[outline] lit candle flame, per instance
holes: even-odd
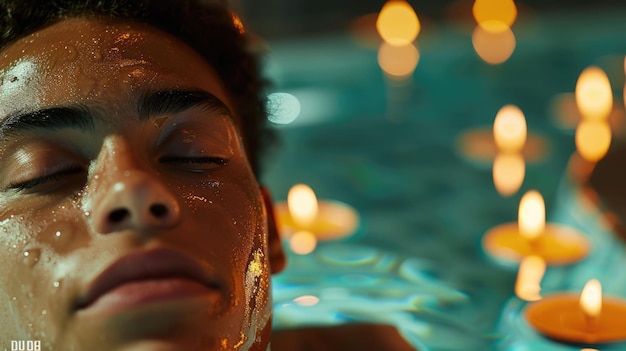
[[[580,296],[580,305],[585,315],[589,318],[596,318],[600,315],[602,307],[602,290],[601,283],[596,279],[590,279],[585,285]]]
[[[493,130],[495,142],[500,150],[508,152],[520,152],[526,142],[527,134],[527,130],[526,121],[523,113],[517,106],[511,105],[504,105],[498,112],[494,121]]]
[[[577,126],[575,137],[575,142],[578,153],[586,160],[592,162],[597,162],[605,156],[610,147],[612,137],[611,129],[607,121],[600,121],[590,120],[588,121],[583,121]]]
[[[414,10],[408,2],[403,0],[390,0],[384,4],[377,19],[376,26],[379,33],[383,40],[391,45],[402,46],[412,43],[417,37],[421,28],[417,15]]]
[[[476,22],[480,25],[485,22],[490,21],[500,21],[510,27],[514,22],[517,16],[517,9],[513,0],[476,0],[472,8],[472,12]]]
[[[597,67],[592,66],[585,69],[580,75],[576,85],[575,95],[578,108],[584,119],[593,120],[606,120],[612,111],[613,99],[609,78],[603,70]]]
[[[318,202],[314,191],[308,186],[304,184],[296,184],[289,190],[287,202],[290,215],[296,224],[303,227],[308,227],[315,221],[318,211]]]
[[[498,153],[494,159],[492,172],[495,188],[502,196],[510,196],[519,190],[523,182],[525,174],[525,162],[523,156],[518,153]]]
[[[540,236],[545,231],[545,206],[544,199],[538,191],[531,190],[524,194],[520,202],[518,216],[519,233],[528,240],[531,241]]]
[[[528,256],[522,260],[520,264],[515,287],[516,295],[521,299],[527,301],[536,301],[541,299],[541,281],[545,273],[546,267],[545,261],[540,256]]]

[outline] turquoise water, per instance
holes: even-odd
[[[516,270],[500,266],[484,254],[479,243],[486,230],[499,224],[516,220],[519,201],[525,190],[537,189],[545,196],[548,220],[575,225],[581,216],[566,215],[572,201],[567,198],[574,190],[562,184],[569,156],[575,150],[574,131],[557,125],[551,103],[557,94],[573,92],[579,73],[590,64],[602,67],[610,77],[617,105],[623,110],[624,58],[626,51],[626,12],[541,16],[518,22],[513,28],[518,44],[510,60],[495,67],[482,62],[473,51],[470,33],[454,27],[432,24],[424,27],[417,42],[422,57],[410,82],[400,86],[387,81],[377,65],[376,50],[361,46],[347,35],[271,43],[266,72],[275,84],[273,90],[290,93],[301,101],[302,115],[290,125],[276,127],[282,141],[268,161],[264,178],[277,200],[285,200],[289,188],[298,182],[310,185],[321,199],[340,200],[358,209],[362,222],[357,234],[349,238],[320,244],[313,253],[303,256],[290,253],[287,270],[274,278],[275,324],[278,329],[309,325],[333,325],[357,321],[393,323],[410,343],[421,350],[580,350],[574,346],[549,341],[536,334],[520,316],[521,303],[512,297]],[[469,129],[490,126],[498,110],[505,104],[515,104],[525,113],[529,133],[546,138],[550,146],[541,162],[527,163],[526,176],[520,191],[509,197],[499,196],[492,183],[491,164],[468,160],[457,147],[458,136]],[[580,280],[596,273],[611,281],[601,267],[617,263],[590,260],[564,271],[547,271],[547,291],[580,288]],[[608,250],[616,245],[601,236],[593,237],[606,245],[596,245],[593,250]],[[310,295],[317,297],[313,306],[300,305],[293,299]],[[626,288],[614,284],[613,293],[624,294]],[[613,276],[626,276],[621,270],[615,270]]]

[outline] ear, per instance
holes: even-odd
[[[268,229],[268,240],[269,262],[272,275],[280,272],[285,268],[286,262],[286,258],[276,224],[272,199],[269,191],[266,187],[262,186],[260,187],[267,215]]]

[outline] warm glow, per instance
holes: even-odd
[[[310,225],[314,222],[318,212],[318,204],[316,196],[313,190],[308,186],[304,184],[296,184],[289,190],[287,203],[288,203],[289,212],[295,222],[301,226],[305,227]]]
[[[493,168],[493,179],[496,190],[503,196],[510,196],[519,190],[523,182],[525,174],[525,162],[523,156],[518,153],[498,153],[494,159]]]
[[[612,111],[613,99],[610,83],[607,75],[602,69],[593,66],[585,69],[580,75],[577,82],[575,93],[577,105],[580,112],[584,119],[593,120],[606,120]]]
[[[583,158],[591,162],[597,162],[605,156],[609,149],[611,142],[611,131],[610,127],[606,121],[583,121],[578,126],[576,130],[575,139],[577,150]]]
[[[585,285],[580,296],[580,305],[584,313],[587,317],[594,318],[598,317],[600,315],[602,307],[602,290],[601,283],[596,279],[590,279]]]
[[[536,301],[541,299],[541,282],[546,270],[546,263],[541,257],[535,256],[528,256],[523,259],[520,264],[515,287],[516,295],[521,299],[527,301]]]
[[[517,9],[513,0],[475,0],[472,10],[476,22],[480,25],[485,22],[492,21],[500,21],[510,27],[514,23],[517,16]]]
[[[411,75],[417,66],[419,59],[419,53],[416,47],[412,43],[402,46],[395,46],[383,41],[378,52],[378,61],[380,66],[383,71],[393,77],[402,78]]]
[[[531,190],[524,194],[520,202],[518,216],[518,225],[520,234],[529,240],[533,240],[542,234],[545,229],[545,204],[542,196],[537,190]]]
[[[477,54],[486,62],[490,64],[499,64],[505,62],[512,54],[516,45],[515,37],[512,31],[505,23],[498,21],[488,21],[476,26],[472,36],[472,43]]]
[[[231,17],[234,25],[241,34],[244,34],[246,31],[244,26],[241,20],[237,14],[233,13],[231,13]]]
[[[385,3],[381,10],[376,23],[376,27],[380,35],[384,41],[392,45],[401,46],[412,43],[417,37],[421,27],[417,16],[414,10],[408,2],[401,0],[391,0]]]
[[[520,152],[526,142],[527,132],[526,120],[523,113],[517,106],[511,105],[506,105],[499,110],[494,121],[493,131],[496,144],[501,151],[512,152]]]
[[[317,240],[314,234],[308,231],[298,231],[291,236],[289,240],[289,245],[292,251],[297,254],[304,255],[308,254],[314,251],[317,244]]]

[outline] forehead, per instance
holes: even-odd
[[[223,85],[211,66],[197,53],[181,41],[166,33],[148,25],[125,21],[107,21],[100,19],[73,18],[62,21],[18,40],[0,53],[0,118],[16,111],[32,110],[46,106],[75,103],[108,102],[112,99],[135,99],[145,90],[156,90],[170,88],[189,88],[205,90],[215,95],[233,110]]]

